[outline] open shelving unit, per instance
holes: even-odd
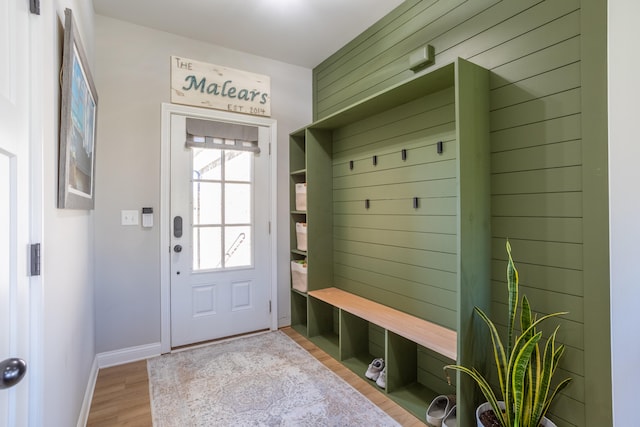
[[[290,134],[291,220],[291,260],[307,258],[307,292],[291,291],[292,327],[357,374],[363,377],[369,363],[376,357],[384,357],[387,370],[387,395],[423,420],[428,405],[435,396],[443,393],[442,379],[433,380],[444,364],[455,363],[478,366],[486,354],[484,330],[473,315],[474,305],[488,310],[490,285],[489,114],[489,92],[488,71],[465,60],[459,59],[380,92]],[[436,314],[419,312],[407,313],[402,304],[381,299],[379,290],[360,286],[356,293],[341,289],[334,277],[334,244],[335,234],[333,204],[336,167],[333,162],[333,154],[341,140],[335,137],[344,128],[394,109],[405,108],[433,97],[442,97],[444,92],[451,95],[455,109],[455,131],[449,142],[455,155],[455,274],[455,320],[440,323]],[[472,420],[464,417],[472,412],[479,399],[472,382],[463,376],[451,373],[455,388],[447,389],[448,394],[457,393],[459,426],[472,426]],[[295,223],[304,219],[307,224],[307,251],[296,250]],[[307,211],[295,211],[295,183],[307,183]],[[435,238],[429,245],[437,250],[440,240]],[[430,295],[417,298],[428,299]]]

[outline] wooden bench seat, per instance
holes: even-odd
[[[457,361],[457,333],[452,330],[381,304],[336,288],[332,287],[319,290],[309,291],[308,295],[338,308],[372,323],[445,356],[453,361]]]

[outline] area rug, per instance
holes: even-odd
[[[233,340],[149,359],[148,367],[153,423],[155,427],[219,426],[399,426],[397,422],[280,331],[276,331]]]

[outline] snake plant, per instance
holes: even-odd
[[[553,388],[551,381],[565,349],[563,345],[556,345],[558,326],[547,340],[542,352],[542,333],[535,329],[542,322],[550,318],[567,314],[567,312],[559,312],[546,315],[538,319],[533,315],[527,296],[522,296],[522,306],[520,312],[520,326],[522,333],[517,337],[515,332],[518,304],[518,274],[511,255],[511,246],[507,240],[506,247],[508,258],[507,272],[508,292],[508,318],[506,347],[501,339],[494,324],[480,308],[476,307],[475,311],[489,328],[491,338],[499,388],[499,396],[494,392],[485,376],[474,368],[457,365],[448,365],[444,367],[449,382],[448,370],[453,369],[469,375],[477,384],[494,411],[502,427],[538,427],[557,394],[569,384],[570,378],[564,379]],[[499,408],[498,401],[504,401],[506,411]]]

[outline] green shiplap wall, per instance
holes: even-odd
[[[612,425],[608,346],[608,301],[589,300],[589,295],[607,296],[608,282],[590,278],[608,278],[608,262],[584,262],[608,253],[606,248],[595,247],[595,242],[606,243],[607,221],[584,207],[606,204],[606,186],[599,177],[606,168],[606,138],[595,139],[596,119],[607,121],[600,109],[590,106],[600,95],[600,79],[607,79],[600,67],[606,54],[598,41],[604,34],[605,1],[581,1],[408,0],[314,69],[314,119],[320,119],[390,86],[416,76],[408,67],[408,54],[427,43],[435,47],[437,63],[420,74],[461,57],[490,70],[492,257],[492,316],[503,329],[506,312],[504,241],[509,237],[521,279],[521,288],[538,312],[570,311],[561,320],[560,339],[567,347],[559,376],[572,376],[575,380],[551,408],[551,416],[559,427]],[[451,254],[455,254],[455,234],[451,234],[455,182],[446,163],[456,154],[447,151],[447,142],[454,138],[452,94],[446,91],[333,132],[334,281],[336,285],[382,302],[391,298],[402,310],[452,327],[455,296],[447,284],[453,283]],[[424,376],[432,375],[428,365],[440,362],[419,351]],[[439,140],[445,140],[445,157],[436,157],[429,146]],[[585,324],[606,325],[585,337]],[[421,198],[420,208],[414,211],[409,202],[414,195]],[[408,147],[408,160],[403,162],[398,151]],[[410,182],[397,182],[396,177],[411,175]],[[378,167],[371,164],[373,155],[378,155]],[[365,210],[364,199],[371,199],[370,209]],[[349,160],[354,160],[354,171],[349,170]],[[600,187],[584,187],[594,182]],[[588,369],[599,365],[604,369]]]
[[[404,311],[456,330],[456,156],[454,92],[451,88],[335,130],[333,136],[334,285]],[[437,154],[437,141],[443,141],[443,153]],[[414,208],[414,197],[419,199],[418,207]],[[402,150],[406,150],[406,159],[402,160]],[[365,205],[365,200],[369,200],[369,209]],[[373,156],[378,160],[374,166]]]

